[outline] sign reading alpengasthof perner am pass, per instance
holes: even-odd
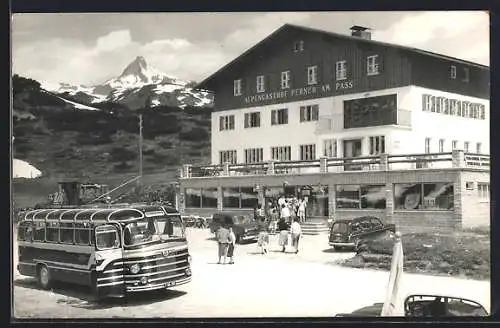
[[[276,100],[286,100],[292,98],[303,96],[316,95],[321,95],[332,91],[331,85],[328,82],[328,84],[291,89],[259,94],[244,97],[244,102],[248,104],[265,101]],[[344,89],[349,89],[353,87],[353,85],[351,81],[345,83],[341,83],[337,82],[335,86],[335,90]]]

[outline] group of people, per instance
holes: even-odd
[[[236,237],[233,230],[231,226],[227,227],[222,224],[216,232],[216,237],[218,244],[218,264],[226,264],[227,257],[229,260],[228,264],[234,264],[234,250],[236,242]]]

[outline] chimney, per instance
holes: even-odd
[[[372,29],[366,27],[360,26],[355,26],[357,25],[350,27],[351,32],[351,36],[356,37],[358,37],[364,39],[371,40],[371,34],[370,30]]]

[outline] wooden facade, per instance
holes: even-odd
[[[291,25],[284,26],[198,85],[199,88],[211,90],[215,93],[214,111],[260,106],[325,97],[366,92],[413,85],[485,99],[489,99],[489,68],[484,66],[415,49],[369,40]],[[336,81],[335,70],[336,61],[347,61],[347,80]],[[367,57],[376,55],[380,73],[371,76],[367,74]],[[317,84],[310,86],[307,80],[307,70],[309,66],[318,66]],[[283,90],[281,86],[281,75],[283,71],[291,71],[291,88]],[[257,93],[256,80],[259,75],[265,75],[265,92]],[[233,92],[233,82],[238,79],[242,79],[242,94],[236,97]],[[457,76],[454,80],[450,78],[450,68],[453,64],[457,70]],[[303,51],[294,51],[294,44],[299,41],[303,41]],[[463,78],[464,67],[469,70],[467,83]]]

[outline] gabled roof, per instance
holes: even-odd
[[[349,35],[331,32],[314,28],[307,27],[291,24],[285,24],[268,36],[247,50],[239,56],[199,83],[196,87],[198,89],[209,89],[209,85],[224,72],[228,69],[232,68],[240,63],[244,59],[248,58],[253,53],[255,49],[271,41],[277,35],[287,30],[293,30],[311,32],[333,37],[351,40],[358,42],[384,46],[400,49],[424,55],[443,59],[462,64],[473,66],[482,69],[490,70],[488,66],[465,60],[412,47],[405,46],[373,40],[365,39]]]

